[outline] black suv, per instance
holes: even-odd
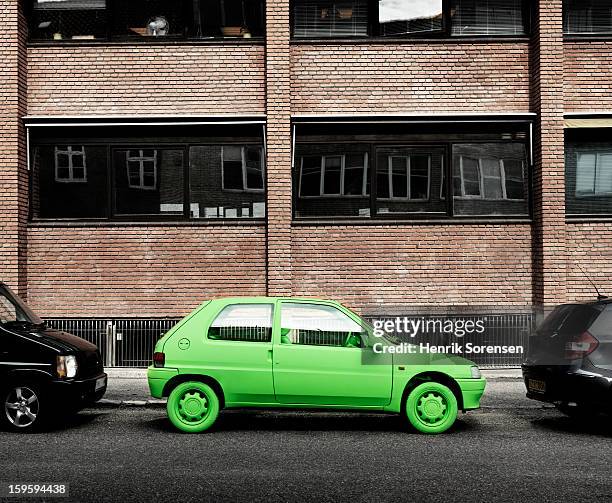
[[[594,303],[561,305],[554,309],[530,338],[527,357],[522,367],[528,398],[553,403],[566,414],[580,414],[588,410],[612,411],[612,300],[600,300]]]
[[[51,329],[27,307],[25,303],[6,286],[0,282],[0,407],[0,421],[15,431],[29,431],[39,426],[55,412],[76,411],[89,403],[99,400],[106,391],[107,377],[104,372],[99,351],[96,346],[74,335]]]

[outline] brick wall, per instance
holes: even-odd
[[[74,316],[80,317],[113,316],[183,316],[203,301],[214,296],[243,295],[265,295],[265,232],[263,226],[180,226],[54,227],[34,226],[29,229],[28,270],[28,300],[32,308],[42,316],[49,317]]]
[[[0,59],[2,66],[0,73],[0,280],[8,284],[21,294],[25,294],[26,280],[25,270],[27,205],[27,179],[25,134],[20,118],[25,112],[26,83],[25,72],[25,21],[19,7],[20,2],[1,2],[0,7]]]
[[[424,43],[384,44],[348,44],[334,43],[293,45],[291,51],[292,73],[292,113],[392,113],[416,111],[431,112],[529,112],[529,44],[512,42],[486,43],[463,43],[456,41],[445,43],[428,41]]]
[[[564,100],[566,112],[591,111],[609,111],[612,107],[612,41],[590,41],[565,41],[564,46]]]
[[[595,283],[602,294],[612,297],[612,225],[608,223],[569,223],[567,227],[567,240],[571,245],[568,249],[568,266],[567,270],[568,294],[568,302],[595,300],[596,293],[578,266],[582,268]]]
[[[314,226],[295,227],[293,233],[293,294],[337,299],[356,309],[372,313],[382,313],[391,306],[425,305],[518,306],[531,305],[531,225],[425,225],[403,226]]]
[[[256,45],[134,45],[30,47],[28,51],[28,115],[50,115],[141,114],[145,116],[179,114],[187,115],[260,114],[264,112],[265,89],[264,78],[264,47]]]

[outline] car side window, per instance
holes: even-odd
[[[290,344],[358,348],[362,347],[362,336],[363,328],[344,313],[334,307],[330,306],[299,303],[283,303],[281,309],[281,344]]]
[[[209,340],[226,341],[255,342],[271,342],[272,336],[272,324],[273,306],[270,304],[233,304],[225,307],[217,316],[209,327],[207,336]]]
[[[15,305],[8,300],[4,295],[0,295],[0,323],[5,323],[5,322],[17,320],[17,311]]]

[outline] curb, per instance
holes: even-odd
[[[128,407],[132,408],[141,407],[162,408],[166,408],[166,400],[123,400],[101,399],[93,405],[93,408],[111,408]]]

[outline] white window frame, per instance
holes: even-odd
[[[496,201],[500,200],[517,201],[521,201],[525,199],[511,199],[507,197],[506,178],[506,172],[504,162],[504,158],[479,157],[477,158],[478,166],[479,188],[479,195],[466,195],[465,190],[465,181],[463,167],[463,161],[464,157],[473,158],[469,156],[460,155],[459,167],[461,184],[461,195],[454,195],[455,198],[462,199],[471,199]],[[484,175],[483,164],[484,159],[492,159],[498,162],[500,171],[500,180],[502,192],[502,197],[499,199],[491,198],[487,198],[484,189],[485,185],[484,182],[485,178],[492,178],[497,179],[497,177],[488,177]],[[520,160],[521,164],[524,172],[524,161]],[[520,182],[524,184],[524,177],[522,177]]]
[[[221,147],[221,168],[222,190],[231,192],[250,193],[265,193],[265,164],[263,147],[256,145],[244,145],[240,146],[236,145],[227,145]],[[243,189],[226,188],[225,185],[224,169],[225,157],[224,158],[225,147],[239,147],[241,150],[242,178]],[[247,166],[247,159],[246,152],[248,148],[258,149],[260,153],[262,182],[263,188],[252,188],[248,187]]]
[[[128,187],[132,189],[149,190],[157,190],[158,170],[157,160],[158,158],[158,149],[128,149],[126,153],[126,166],[128,183]],[[144,168],[145,162],[151,162],[152,160],[153,164],[154,186],[146,185],[144,182],[144,174],[145,176]],[[131,182],[130,171],[130,163],[137,162],[139,163],[139,184],[134,184]],[[153,156],[144,156],[144,150],[153,150]],[[138,156],[133,156],[129,154],[134,151],[138,151],[139,152]]]
[[[600,165],[600,158],[603,156],[612,156],[612,150],[603,150],[601,151],[586,151],[578,152],[576,158],[576,164],[575,187],[574,194],[576,198],[604,197],[612,195],[612,191],[596,191],[598,174],[598,168]],[[594,155],[595,159],[594,174],[592,182],[592,192],[578,192],[577,188],[578,174],[578,164],[582,155]]]
[[[410,154],[404,155],[390,154],[387,161],[388,181],[388,189],[389,197],[383,198],[379,198],[379,200],[407,201],[414,202],[425,202],[430,200],[431,196],[431,178],[432,156],[429,154]],[[427,155],[428,160],[427,181],[427,198],[412,198],[411,175],[411,160],[413,156],[422,156]],[[392,162],[392,158],[399,158],[406,159],[407,189],[407,197],[393,196],[393,182],[392,173],[393,175]]]
[[[367,152],[363,152],[363,164],[361,167],[363,173],[361,194],[345,194],[346,158],[347,154],[310,155],[302,155],[300,159],[299,190],[299,197],[304,199],[325,197],[326,198],[362,198],[368,196],[367,189],[368,175],[369,169],[368,165],[369,157]],[[319,195],[302,195],[302,185],[304,161],[305,157],[320,157],[319,184]],[[324,193],[325,167],[327,158],[337,158],[341,158],[340,177],[340,193]],[[358,167],[352,167],[348,169],[358,169]]]
[[[84,146],[77,147],[70,145],[65,149],[61,149],[56,146],[55,149],[55,181],[59,183],[87,183],[87,177],[86,154]],[[76,178],[74,175],[74,168],[73,158],[77,156],[82,157],[83,178]],[[59,166],[59,155],[63,155],[67,156],[68,162],[68,166]],[[69,169],[69,174],[68,178],[62,177],[59,176],[59,169]],[[76,167],[76,169],[81,169],[81,167]]]

